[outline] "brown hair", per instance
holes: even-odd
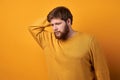
[[[72,25],[73,17],[69,9],[63,6],[58,7],[54,8],[52,11],[51,10],[47,16],[48,23],[49,21],[50,23],[51,19],[55,18],[59,18],[65,21],[66,22],[69,17],[71,21],[71,23]]]

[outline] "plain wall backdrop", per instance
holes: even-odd
[[[73,24],[73,28],[79,31],[87,33],[94,34],[96,37],[106,57],[106,58],[110,72],[111,80],[120,80],[120,28],[120,1],[118,0],[0,0],[0,80],[47,80],[47,70],[45,62],[45,58],[44,54],[42,50],[37,43],[33,38],[27,29],[29,25],[36,21],[39,18],[47,15],[50,10],[57,6],[65,6],[69,8],[73,14],[74,18]]]

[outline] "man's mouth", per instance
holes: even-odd
[[[56,31],[55,34],[58,35],[61,33],[58,31]]]

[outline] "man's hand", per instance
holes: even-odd
[[[29,26],[34,27],[48,27],[52,25],[47,21],[46,17],[39,19]]]

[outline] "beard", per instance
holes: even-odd
[[[63,31],[62,32],[60,31],[54,32],[54,34],[56,38],[57,39],[66,40],[67,38],[68,32],[69,34],[69,29],[67,23]]]

